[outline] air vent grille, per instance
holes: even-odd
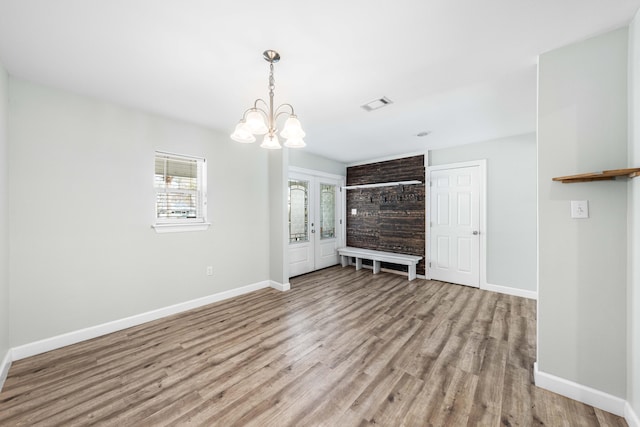
[[[393,103],[393,101],[392,101],[386,97],[382,97],[382,98],[372,100],[372,101],[368,102],[363,105],[361,105],[361,108],[368,112],[379,109]]]

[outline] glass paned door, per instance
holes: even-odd
[[[288,187],[288,225],[289,253],[289,273],[290,277],[338,264],[339,260],[337,250],[342,232],[342,224],[340,223],[341,209],[340,189],[343,181],[339,179],[328,178],[301,173],[289,173]]]
[[[313,224],[310,217],[309,204],[311,197],[311,187],[312,177],[307,177],[300,176],[296,177],[291,177],[288,182],[288,223],[289,245],[289,272],[290,276],[294,276],[306,273],[314,270],[314,245],[311,241],[311,236]]]
[[[309,223],[308,207],[309,195],[309,182],[300,180],[289,180],[289,189],[288,193],[289,203],[288,215],[289,215],[289,243],[308,242],[309,238],[309,231],[308,227]]]
[[[328,183],[326,178],[321,177],[316,180],[315,188],[317,188],[318,194],[317,201],[318,217],[318,237],[315,241],[314,255],[315,259],[315,269],[319,269],[331,266],[338,263],[339,257],[337,253],[338,243],[336,227],[339,221],[338,213],[339,183]]]
[[[335,238],[336,234],[336,186],[330,184],[320,183],[320,219],[319,223],[320,227],[320,238],[323,239]]]

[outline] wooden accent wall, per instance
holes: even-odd
[[[417,266],[417,274],[425,274],[425,178],[424,155],[349,167],[347,169],[347,185],[369,184],[398,181],[419,180],[424,184],[346,190],[347,209],[346,240],[348,246],[422,256],[423,260]],[[406,266],[382,263],[384,268],[406,271]],[[353,208],[357,209],[357,215],[350,215]]]

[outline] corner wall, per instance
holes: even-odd
[[[536,271],[536,133],[530,133],[489,141],[429,151],[429,165],[433,166],[484,159],[487,159],[487,255],[487,281],[488,285],[519,289],[533,293],[537,292]]]
[[[269,278],[269,216],[261,214],[257,208],[269,205],[267,153],[254,146],[234,143],[224,134],[190,124],[11,78],[9,84],[11,104],[9,119],[10,202],[9,217],[11,225],[10,296],[11,348],[22,345],[264,281]],[[151,227],[155,217],[153,178],[154,150],[159,150],[205,157],[208,164],[208,219],[212,224],[208,231],[158,234]],[[213,266],[214,276],[206,276],[206,266]]]
[[[277,284],[276,288],[282,286],[288,290],[289,277],[288,244],[285,240],[285,233],[287,221],[286,211],[287,207],[288,175],[288,149],[276,150],[265,150],[256,146],[259,150],[268,151],[268,183],[269,199],[264,208],[258,207],[258,209],[263,209],[268,218],[269,236],[269,248],[268,257],[270,265],[269,274],[269,279]]]
[[[8,74],[0,64],[0,390],[4,381],[5,369],[2,363],[11,348],[10,337],[9,292],[9,188],[8,133],[7,129],[8,103]]]
[[[627,322],[628,331],[627,340],[627,367],[628,371],[627,400],[636,417],[640,417],[640,353],[640,178],[635,178],[629,182],[628,194],[629,210],[628,214],[629,226],[629,253],[628,257],[629,267],[629,274],[627,294],[628,305]],[[628,167],[640,167],[640,10],[629,26],[629,158]]]
[[[623,180],[564,184],[552,181],[552,177],[621,168],[627,166],[627,28],[622,28],[539,56],[538,106],[538,242],[539,271],[538,300],[538,368],[541,372],[624,399],[627,391],[626,347],[627,237],[627,182]],[[570,219],[570,200],[589,200],[589,219]]]

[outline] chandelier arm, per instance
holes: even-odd
[[[276,112],[274,120],[277,121],[281,115],[285,115],[290,116],[293,114],[293,110],[290,114],[288,111],[281,111],[277,113]]]
[[[282,111],[278,111],[280,110],[284,107],[288,107],[291,110],[289,114],[291,115],[295,115],[295,113],[294,109],[292,105],[288,103],[285,103],[278,106],[275,111],[277,116],[281,114],[286,112]]]
[[[265,102],[261,99],[258,99],[254,104],[254,106],[244,111],[241,120],[245,120],[248,113],[252,111],[258,111],[263,114],[267,119],[269,116],[268,112],[262,108],[257,106],[257,102],[260,101]],[[266,102],[265,105],[266,107]]]
[[[256,109],[261,110],[259,111],[265,112],[268,110],[269,106],[269,105],[266,101],[261,98],[259,98],[254,101],[254,105],[253,108]],[[264,106],[266,110],[261,109],[261,108],[257,106],[260,101]]]

